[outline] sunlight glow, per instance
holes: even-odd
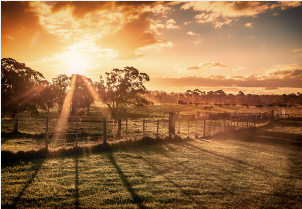
[[[84,57],[77,53],[72,53],[68,55],[67,62],[67,67],[70,73],[75,74],[84,75],[84,74],[88,67],[86,60]]]
[[[56,144],[56,141],[60,138],[65,134],[68,128],[68,120],[70,113],[70,104],[71,104],[75,88],[76,81],[77,79],[77,75],[75,74],[71,77],[70,88],[66,95],[62,108],[59,119],[56,125],[53,137],[53,143]]]

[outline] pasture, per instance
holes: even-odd
[[[298,120],[282,120],[261,127],[239,131],[202,139],[184,139],[180,141],[172,141],[138,147],[126,147],[99,153],[90,153],[88,149],[83,155],[79,156],[48,158],[7,164],[1,168],[1,208],[23,208],[27,207],[44,208],[194,208],[302,208],[302,122]]]

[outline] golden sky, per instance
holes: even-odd
[[[192,2],[78,2],[1,2],[1,58],[11,57],[42,73],[48,81],[62,73],[70,75],[74,73],[82,73],[94,80],[98,80],[99,76],[115,68],[122,68],[126,66],[132,66],[149,75],[151,80],[146,86],[150,90],[164,90],[170,92],[180,92],[197,88],[203,91],[216,90],[221,89],[229,93],[241,91],[248,93],[281,94],[302,91],[302,2]]]

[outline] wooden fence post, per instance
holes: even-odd
[[[119,118],[118,121],[118,131],[117,135],[120,136],[121,136],[121,118]]]
[[[48,116],[46,116],[46,126],[45,139],[45,146],[47,152],[48,150]]]
[[[103,143],[106,144],[107,143],[106,140],[107,137],[106,132],[107,132],[106,129],[106,117],[103,117]]]
[[[173,112],[169,112],[169,136],[170,138],[175,135],[175,128],[176,118],[176,114]]]
[[[180,118],[179,120],[178,133],[179,135],[180,133]]]
[[[78,120],[80,118],[76,117],[76,149],[78,146],[78,129],[79,131]]]
[[[18,131],[18,119],[16,116],[14,119],[14,123],[13,132],[17,133]]]

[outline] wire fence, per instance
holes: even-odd
[[[175,114],[175,118],[171,119],[163,116],[159,117],[145,118],[123,118],[116,120],[106,118],[88,117],[69,117],[66,127],[57,132],[56,127],[58,123],[58,118],[47,116],[43,119],[23,119],[7,120],[1,125],[10,126],[14,130],[17,126],[18,136],[23,133],[29,137],[39,138],[31,148],[45,148],[49,149],[66,148],[77,146],[85,146],[94,145],[102,143],[114,143],[126,140],[136,140],[143,137],[162,138],[173,135],[177,135],[183,138],[194,138],[207,137],[215,134],[235,131],[248,128],[259,127],[267,124],[273,119],[281,119],[302,117],[302,114],[275,114],[269,110],[269,112],[255,113],[210,113],[191,115],[182,115],[181,113]]]

